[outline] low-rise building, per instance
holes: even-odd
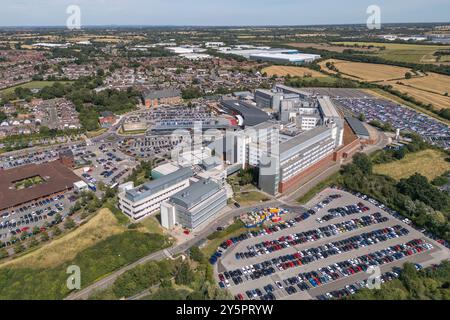
[[[170,174],[142,185],[136,188],[129,189],[119,194],[119,207],[126,215],[135,220],[141,219],[160,210],[161,203],[169,199],[173,195],[190,186],[190,179],[193,175],[193,171],[189,168],[182,168]]]

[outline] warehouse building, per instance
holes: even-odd
[[[261,61],[265,61],[277,63],[303,64],[308,64],[313,62],[321,58],[321,56],[315,54],[293,53],[276,53],[269,52],[265,53],[261,53],[251,54],[249,58],[252,60]]]
[[[161,203],[169,199],[173,195],[190,186],[190,179],[194,174],[190,168],[183,168],[174,172],[135,188],[130,184],[123,192],[119,194],[119,208],[127,215],[134,220],[138,220],[156,212],[159,211]]]
[[[187,188],[170,197],[169,201],[165,202],[161,204],[161,222],[163,227],[167,229],[172,229],[176,224],[193,230],[209,221],[218,213],[227,206],[227,194],[225,189],[211,180],[201,179]]]

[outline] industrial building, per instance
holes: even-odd
[[[244,46],[240,45],[233,49],[229,48],[219,48],[219,51],[226,54],[231,54],[240,56],[250,60],[269,61],[267,62],[281,63],[304,64],[310,63],[316,60],[321,58],[321,55],[300,53],[299,51],[295,49],[278,48],[264,47]]]
[[[160,210],[161,203],[169,199],[169,197],[190,186],[190,179],[194,174],[190,168],[183,168],[169,174],[135,188],[131,183],[119,193],[119,208],[127,215],[136,221]]]
[[[211,180],[201,179],[187,188],[170,197],[169,201],[165,202],[161,204],[161,223],[164,228],[171,229],[177,224],[189,229],[195,229],[209,221],[218,213],[227,206],[227,195],[225,189],[215,182]]]
[[[312,63],[316,60],[320,59],[322,56],[314,54],[294,53],[274,53],[268,52],[266,53],[258,53],[250,55],[250,60],[263,61],[278,63],[304,64]]]

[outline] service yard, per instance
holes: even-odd
[[[425,267],[450,258],[450,250],[409,225],[409,221],[404,219],[392,210],[388,209],[363,195],[354,195],[348,192],[336,189],[328,188],[308,202],[305,209],[310,213],[314,210],[315,214],[296,222],[286,221],[288,226],[277,230],[251,236],[230,246],[226,249],[218,249],[223,253],[214,266],[215,276],[220,286],[228,289],[238,300],[257,299],[267,300],[280,299],[324,299],[331,298],[330,292],[344,288],[348,294],[360,285],[361,281],[367,280],[372,273],[366,272],[370,266],[378,267],[384,281],[390,280],[396,272],[389,273],[402,265],[407,261],[420,264],[416,267]]]

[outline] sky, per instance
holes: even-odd
[[[450,0],[321,0],[317,1],[307,0],[0,0],[0,26],[64,26],[69,16],[66,12],[68,5],[78,5],[81,12],[81,25],[160,25],[227,26],[240,25],[244,26],[257,25],[300,25],[365,23],[369,15],[366,11],[369,5],[378,5],[381,10],[381,23],[432,22],[450,22]]]

